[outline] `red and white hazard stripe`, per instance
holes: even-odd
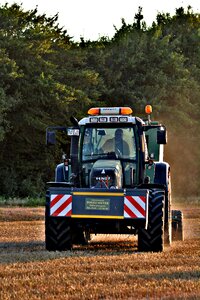
[[[59,195],[52,194],[50,200],[50,215],[53,216],[71,216],[72,212],[72,195],[59,194]]]
[[[125,196],[124,199],[124,218],[145,218],[146,214],[146,197],[142,196]]]

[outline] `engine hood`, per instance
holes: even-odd
[[[94,164],[91,171],[90,176],[90,186],[94,188],[95,187],[99,188],[100,187],[115,188],[120,189],[118,188],[122,188],[123,177],[122,170],[122,166],[120,160],[97,160]]]

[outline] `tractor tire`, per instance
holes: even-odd
[[[46,217],[45,224],[45,238],[46,250],[51,251],[62,251],[71,250],[72,248],[72,238],[70,221],[68,218],[64,217]]]
[[[172,240],[175,241],[183,241],[184,239],[183,222],[183,213],[179,210],[172,210]]]
[[[151,191],[150,189],[149,202],[149,216],[148,225],[147,229],[139,229],[138,236],[138,251],[143,252],[160,252],[164,250],[164,208],[165,194],[164,190],[160,190],[152,189]]]
[[[83,230],[84,229],[77,228],[79,229],[75,228],[77,229],[73,229],[72,238],[73,244],[80,245],[88,245],[89,241],[90,239],[91,241],[90,233]]]

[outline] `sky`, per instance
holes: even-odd
[[[134,21],[134,16],[138,11],[138,7],[141,6],[144,19],[148,26],[151,26],[152,22],[156,20],[157,13],[170,13],[170,15],[175,15],[175,8],[184,7],[186,10],[189,4],[195,13],[200,13],[200,0],[4,0],[0,0],[1,5],[5,4],[6,2],[10,4],[16,3],[21,4],[24,10],[30,10],[38,6],[38,13],[45,13],[48,17],[53,16],[58,13],[59,17],[58,21],[60,26],[67,30],[68,35],[72,37],[74,41],[79,41],[81,36],[86,40],[97,40],[99,37],[104,36],[112,37],[115,32],[114,26],[121,28],[121,19],[124,18],[127,24],[132,24]]]

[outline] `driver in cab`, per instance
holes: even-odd
[[[130,153],[128,144],[123,138],[123,131],[121,128],[117,128],[119,129],[116,129],[114,138],[108,140],[102,145],[102,149],[104,153],[115,152],[117,155],[122,156],[129,156]]]

